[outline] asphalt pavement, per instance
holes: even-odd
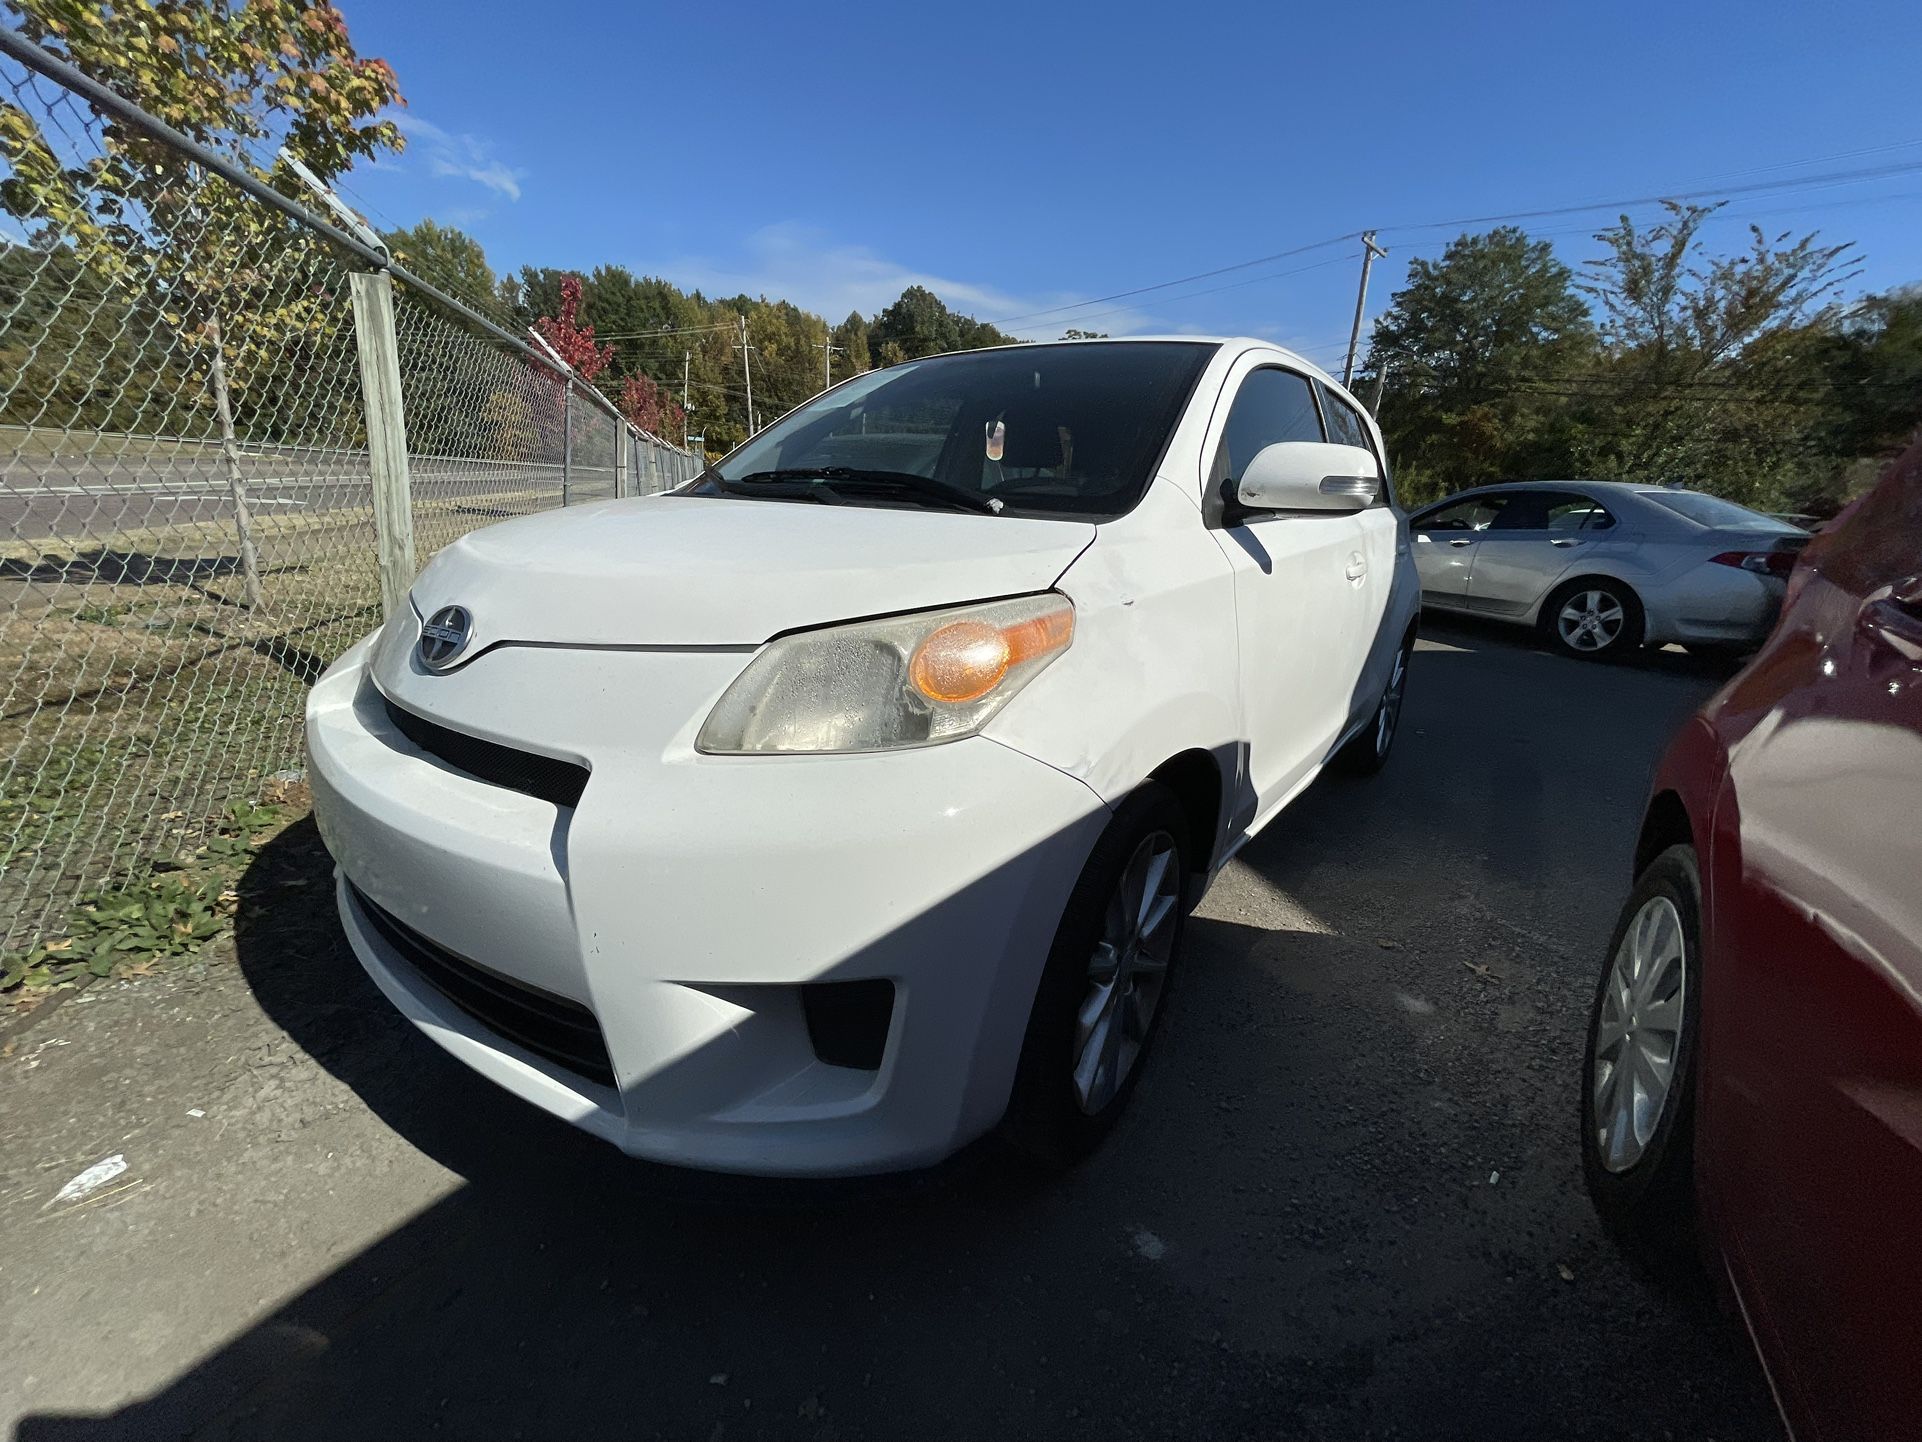
[[[1762,1379],[1735,1325],[1698,1298],[1651,1289],[1605,1242],[1581,1193],[1574,1121],[1583,1016],[1626,875],[1645,784],[1665,737],[1720,679],[1674,652],[1631,666],[1593,666],[1537,652],[1508,631],[1432,627],[1415,656],[1399,751],[1378,779],[1320,781],[1224,873],[1194,919],[1160,1044],[1128,1115],[1101,1153],[1065,1179],[1039,1184],[978,1156],[916,1182],[804,1188],[709,1180],[633,1163],[489,1087],[397,1020],[339,943],[312,825],[295,826],[264,851],[247,877],[235,949],[185,973],[94,989],[11,1038],[0,1072],[0,1419],[26,1441],[126,1436],[843,1438],[1140,1437],[1762,1438],[1777,1435]],[[126,1169],[86,1200],[57,1202],[62,1183],[111,1155]]]
[[[110,545],[124,532],[226,520],[234,514],[229,470],[217,448],[206,446],[160,455],[77,454],[52,457],[0,455],[0,535],[23,540],[56,539]],[[372,484],[365,452],[292,449],[244,453],[241,458],[242,485],[250,510],[258,517],[344,512],[371,514]],[[416,503],[440,501],[477,507],[490,515],[520,514],[562,502],[562,465],[423,457],[412,460],[410,470]],[[569,500],[599,499],[612,494],[613,476],[610,467],[582,465],[567,474]]]

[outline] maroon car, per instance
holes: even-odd
[[[1592,1009],[1581,1097],[1581,1134],[1587,1184],[1605,1225],[1655,1265],[1685,1265],[1699,1249],[1747,1325],[1791,1432],[1804,1439],[1922,1438],[1922,443],[1809,545],[1791,580],[1779,625],[1754,661],[1678,733],[1659,768],[1635,855],[1635,885],[1621,913]]]

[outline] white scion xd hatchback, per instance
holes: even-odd
[[[1127,1100],[1167,996],[1187,907],[1236,848],[1334,760],[1373,771],[1393,742],[1419,596],[1404,517],[1386,489],[1378,429],[1346,393],[1297,357],[1257,341],[1180,339],[1025,346],[935,357],[860,375],[805,404],[676,492],[537,515],[476,532],[440,552],[384,627],[345,654],[314,688],[307,716],[310,775],[352,948],[392,1002],[447,1050],[504,1087],[638,1155],[680,1164],[770,1174],[848,1174],[928,1165],[1000,1125],[1030,1151],[1066,1160],[1094,1145]]]

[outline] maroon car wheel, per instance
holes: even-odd
[[[1591,1009],[1581,1092],[1582,1154],[1587,1185],[1601,1220],[1616,1237],[1647,1259],[1683,1259],[1693,1256],[1693,1161],[1695,1064],[1700,1005],[1700,879],[1694,849],[1677,845],[1663,852],[1643,871],[1621,912]]]

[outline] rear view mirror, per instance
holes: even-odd
[[[1236,486],[1236,500],[1244,507],[1255,510],[1352,511],[1370,507],[1381,495],[1381,472],[1375,456],[1365,448],[1321,442],[1293,441],[1272,444],[1259,451],[1245,468]]]

